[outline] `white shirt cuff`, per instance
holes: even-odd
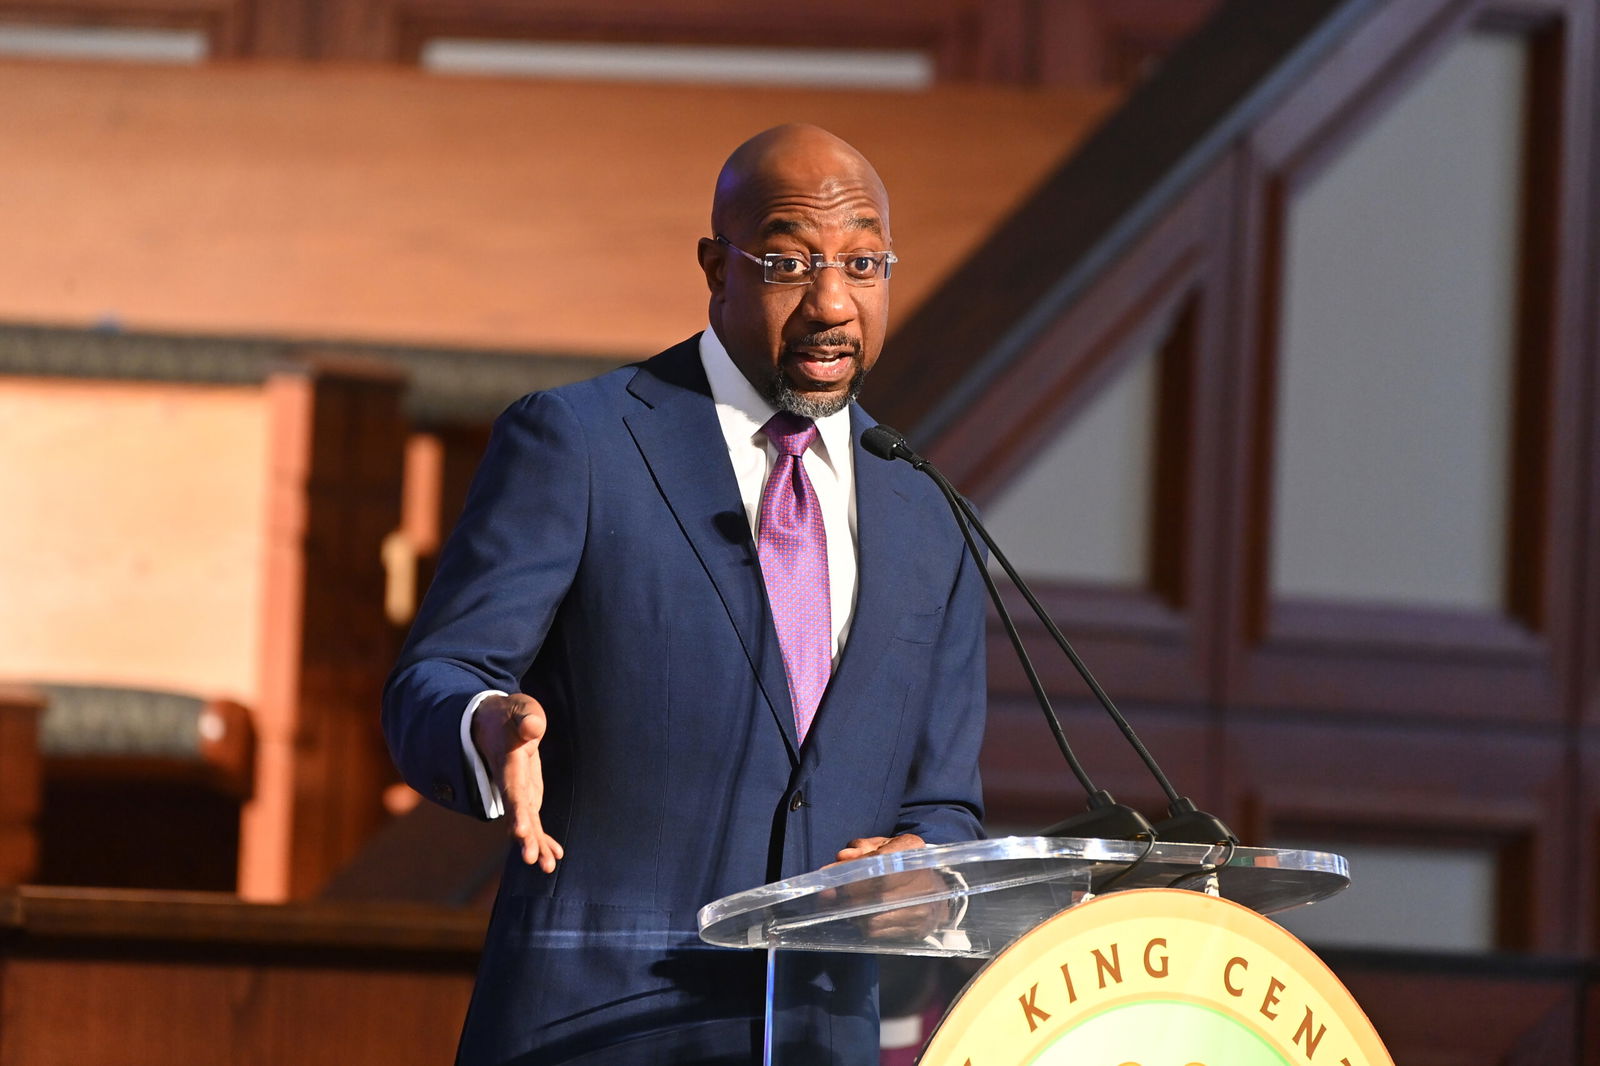
[[[484,763],[472,740],[471,727],[475,711],[484,699],[492,695],[504,696],[509,694],[498,690],[486,690],[475,695],[468,703],[460,722],[460,736],[463,752],[471,765],[485,816],[492,821],[504,815],[505,809],[501,792],[492,781],[490,772]]]

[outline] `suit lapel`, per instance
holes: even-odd
[[[646,405],[623,419],[658,487],[717,590],[777,724],[785,736],[792,760],[799,758],[794,717],[781,654],[766,599],[755,548],[696,345],[692,338],[644,364],[627,388]]]

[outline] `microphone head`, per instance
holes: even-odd
[[[864,449],[878,458],[891,461],[898,457],[896,453],[898,447],[905,447],[905,438],[897,430],[879,423],[863,432],[861,442]]]

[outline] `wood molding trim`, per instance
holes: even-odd
[[[1579,720],[1588,730],[1600,726],[1600,563],[1592,548],[1600,542],[1600,299],[1595,299],[1595,278],[1600,276],[1600,210],[1590,205],[1592,213],[1586,220],[1578,205],[1568,205],[1561,230],[1584,265],[1569,282],[1566,312],[1577,320],[1587,358],[1587,386],[1581,390],[1585,400],[1577,423],[1588,430],[1580,439],[1586,473],[1579,482],[1585,492],[1577,572],[1566,575],[1583,591],[1580,607],[1582,640],[1576,650],[1581,665],[1578,671],[1581,707]],[[1581,188],[1593,189],[1600,180],[1600,140],[1592,117],[1600,114],[1600,12],[1589,6],[1577,9],[1567,36],[1574,57],[1572,75],[1580,114],[1567,117],[1570,125],[1582,132],[1573,140],[1574,152],[1586,146],[1583,158],[1572,161]],[[1585,128],[1581,120],[1585,111],[1591,120]]]
[[[1578,855],[1574,865],[1574,908],[1577,933],[1573,942],[1591,954],[1600,954],[1600,731],[1587,726],[1578,732],[1576,757],[1575,820],[1574,849]],[[1596,1024],[1595,1037],[1600,1041],[1600,1024]]]

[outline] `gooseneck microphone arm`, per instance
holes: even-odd
[[[1055,740],[1072,773],[1076,777],[1086,793],[1092,796],[1099,792],[1074,752],[1057,717],[1011,617],[999,597],[998,589],[987,569],[980,564],[977,568],[991,599],[995,602],[1001,620],[1037,700],[1044,711]],[[981,560],[982,556],[950,488],[944,481],[936,480],[956,515],[959,528],[973,558]]]
[[[901,433],[881,424],[866,430],[862,437],[863,448],[885,460],[902,459],[934,480],[949,504],[1003,622],[1068,763],[1091,796],[1091,813],[1096,810],[1095,796],[1104,796],[1107,803],[1112,802],[1108,793],[1094,789],[1072,755],[1059,722],[1047,700],[1008,613],[972,539],[969,527],[975,529],[1009,578],[1151,774],[1167,798],[1169,817],[1154,827],[1161,839],[1205,843],[1237,840],[1220,820],[1197,809],[1191,800],[1179,795],[1152,755],[1013,566],[972,509],[936,467],[912,450]],[[1051,835],[1064,835],[1057,826],[1046,831]]]
[[[1155,831],[1141,813],[1115,801],[1109,792],[1096,787],[1076,756],[1055,713],[1008,610],[972,536],[971,529],[976,528],[987,544],[994,545],[973,512],[945,477],[906,445],[903,438],[886,427],[876,426],[862,436],[863,447],[883,459],[903,458],[932,479],[947,501],[970,554],[1065,761],[1088,797],[1088,809],[1047,829],[1043,835],[1132,839],[1154,839]],[[1010,566],[1002,559],[1002,564],[1010,575]]]

